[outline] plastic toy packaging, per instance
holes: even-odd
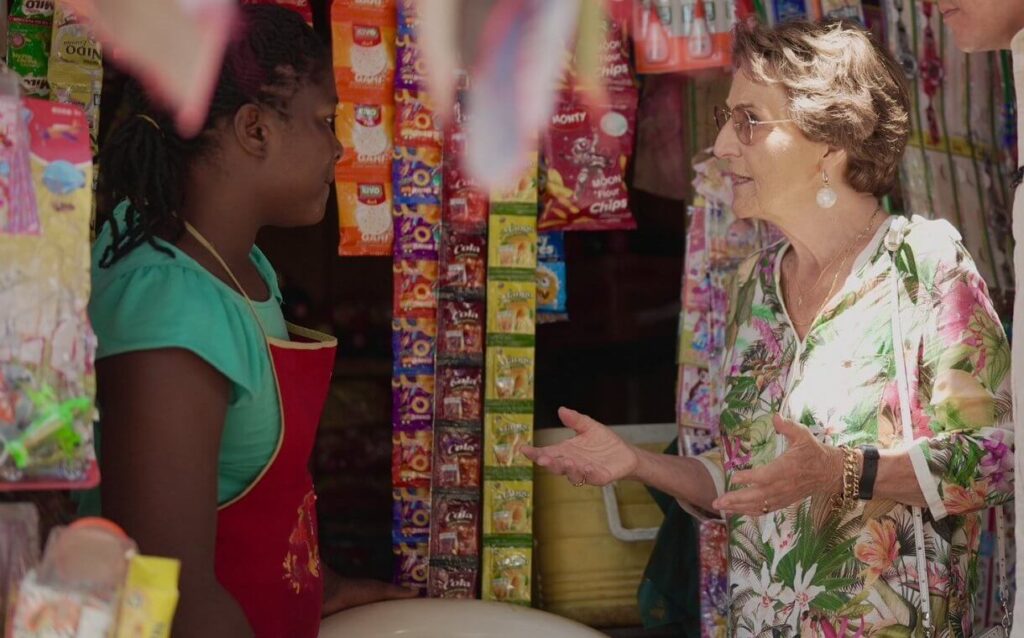
[[[440,360],[455,361],[482,362],[483,350],[483,335],[484,307],[483,302],[444,300],[440,301],[438,333],[439,337],[437,348]]]
[[[431,533],[431,556],[475,556],[479,554],[480,516],[479,500],[475,497],[468,497],[455,494],[443,494],[435,501]]]
[[[47,78],[47,69],[49,62],[54,6],[54,0],[13,0],[9,17],[7,49],[7,62],[10,68],[21,76],[23,90],[26,96],[46,98],[49,94],[49,86]]]
[[[446,561],[442,559],[431,566],[429,580],[429,597],[434,598],[461,599],[472,599],[476,597],[477,585],[479,571],[476,565],[461,564],[456,561]]]
[[[527,547],[515,547],[485,546],[483,553],[483,566],[482,585],[486,599],[529,605],[531,588],[530,574],[532,561],[532,549]]]
[[[90,288],[89,223],[91,211],[92,158],[87,120],[78,107],[27,99],[22,110],[14,97],[0,97],[0,129],[13,144],[0,151],[0,159],[10,170],[0,173],[0,191],[6,199],[0,207],[0,290],[0,490],[25,489],[81,489],[97,485],[98,473],[93,446],[95,374],[93,367],[95,341],[86,312]]]
[[[114,524],[102,519],[82,519],[68,527],[55,528],[48,539],[46,551],[38,567],[30,571],[20,583],[12,611],[8,634],[10,638],[78,637],[113,638],[119,607],[128,569],[128,560],[137,550],[135,543]]]
[[[537,252],[536,243],[537,221],[536,217],[530,216],[494,214],[489,225],[489,257],[494,268],[516,268],[534,270],[537,265]]]
[[[667,73],[729,67],[731,62],[733,0],[638,0],[635,4],[633,31],[637,69],[641,73]]]
[[[452,422],[469,423],[478,422],[482,416],[482,406],[481,393],[483,381],[481,368],[446,368],[441,371],[439,379],[440,389],[440,402],[438,414],[439,419]]]
[[[489,468],[526,468],[528,472],[533,467],[532,462],[519,452],[520,446],[532,444],[532,435],[534,418],[532,414],[491,414],[485,418],[485,438],[488,443],[485,449],[485,465]]]
[[[445,237],[443,253],[444,257],[442,269],[443,274],[441,285],[443,290],[457,292],[464,296],[482,297],[486,288],[486,242],[482,236],[449,234]]]

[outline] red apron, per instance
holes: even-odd
[[[257,638],[314,638],[318,635],[323,599],[323,581],[318,546],[316,499],[308,466],[322,409],[327,395],[335,358],[336,342],[335,338],[288,324],[292,342],[266,337],[278,394],[281,417],[281,429],[275,453],[263,471],[243,493],[219,508],[215,554],[215,569],[218,580],[240,604]],[[189,231],[219,262],[244,296],[244,290],[211,245],[189,226]]]

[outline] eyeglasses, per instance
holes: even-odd
[[[740,142],[745,145],[751,145],[755,127],[759,125],[781,123],[793,121],[792,118],[762,121],[757,119],[747,111],[741,108],[732,109],[722,106],[715,106],[714,111],[714,119],[719,132],[731,120]]]

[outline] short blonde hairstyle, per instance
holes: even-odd
[[[910,132],[910,98],[903,72],[889,51],[859,26],[836,22],[821,24],[798,20],[771,27],[755,24],[740,24],[735,31],[734,58],[736,67],[756,83],[781,85],[789,99],[789,116],[810,140],[845,150],[849,158],[845,178],[856,191],[882,196],[892,189]]]

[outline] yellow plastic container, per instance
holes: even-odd
[[[654,544],[652,539],[663,519],[661,511],[642,485],[631,481],[622,482],[608,490],[590,486],[575,488],[565,479],[537,468],[535,472],[534,522],[537,599],[541,608],[594,627],[622,627],[642,624],[635,595]],[[614,430],[627,441],[649,450],[661,452],[676,435],[676,425],[614,426]],[[538,446],[550,445],[569,438],[573,433],[566,428],[537,430],[534,435]]]

